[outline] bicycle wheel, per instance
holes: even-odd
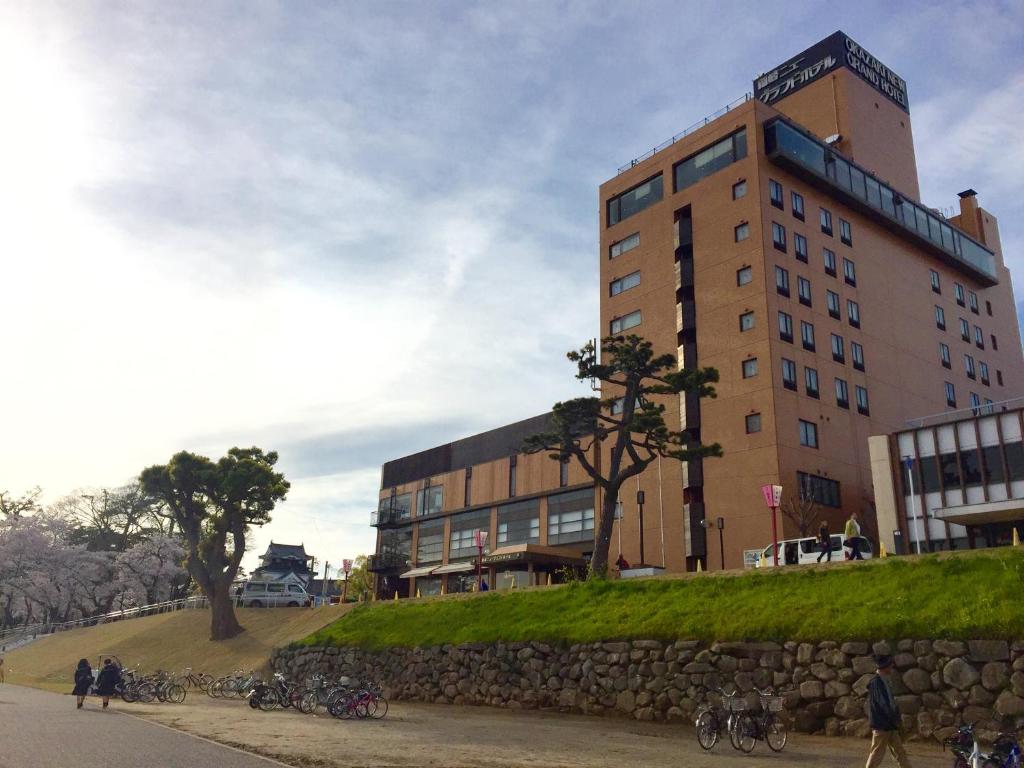
[[[165,682],[156,687],[156,695],[159,701],[163,703],[167,701],[167,692],[168,686]]]
[[[330,711],[333,716],[339,719],[351,719],[354,713],[354,703],[352,694],[343,694],[336,699]]]
[[[319,702],[318,692],[314,690],[304,692],[297,708],[304,714],[313,714],[317,709]]]
[[[382,696],[375,697],[375,710],[371,715],[376,719],[383,719],[387,713],[389,704],[387,699]]]
[[[224,681],[221,678],[210,683],[210,684],[206,690],[207,694],[210,698],[216,698],[220,697]]]
[[[198,680],[198,685],[201,690],[206,691],[210,685],[214,682],[214,678],[210,675],[206,674],[200,674]]]
[[[756,743],[756,725],[752,716],[748,713],[738,713],[729,730],[730,742],[734,748],[745,753],[750,753],[753,749]]]
[[[788,736],[785,725],[776,717],[772,717],[765,725],[765,739],[767,744],[772,751],[781,752],[786,745]]]
[[[122,700],[127,703],[133,703],[138,701],[137,685],[129,684],[124,686],[121,695]]]
[[[144,703],[151,703],[156,697],[156,687],[151,683],[141,683],[138,687],[137,691],[139,700]]]
[[[695,724],[698,743],[705,750],[709,750],[713,748],[718,741],[719,733],[717,719],[712,711],[706,710],[699,715]]]
[[[167,689],[166,696],[167,700],[175,704],[179,704],[183,703],[186,697],[186,691],[185,687],[179,684],[171,684]]]
[[[260,698],[259,703],[259,708],[264,711],[270,711],[278,707],[280,700],[277,691],[269,687]]]

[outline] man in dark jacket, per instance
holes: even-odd
[[[893,666],[893,658],[887,655],[879,655],[875,658],[878,669],[876,676],[869,682],[868,691],[869,720],[872,731],[872,743],[865,768],[875,768],[881,764],[887,747],[895,759],[899,768],[910,768],[910,763],[899,732],[901,717],[889,681]]]

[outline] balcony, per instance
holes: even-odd
[[[367,566],[369,571],[376,573],[395,571],[405,568],[407,564],[407,558],[399,553],[393,552],[381,552],[370,555],[367,559]]]
[[[812,184],[866,214],[890,230],[936,254],[949,265],[973,277],[984,285],[992,286],[998,283],[994,253],[933,212],[914,202],[839,155],[839,153],[779,117],[764,124],[766,154],[772,162],[788,168]]]
[[[371,526],[381,529],[389,529],[396,528],[411,521],[411,517],[408,510],[397,508],[385,508],[371,511]]]

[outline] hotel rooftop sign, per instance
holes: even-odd
[[[838,31],[778,66],[754,79],[753,91],[756,98],[767,104],[772,104],[782,98],[825,76],[839,67],[845,67],[855,73],[900,108],[909,113],[909,104],[905,81],[843,32]]]

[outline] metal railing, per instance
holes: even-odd
[[[624,173],[649,158],[669,147],[679,140],[700,129],[722,116],[753,98],[753,94],[748,92],[742,97],[734,101],[683,130],[666,141],[632,160],[628,163],[618,168],[617,175]]]
[[[96,616],[63,622],[44,622],[27,625],[21,625],[0,630],[0,642],[6,642],[9,638],[46,635],[83,626],[89,626],[179,610],[204,608],[208,606],[208,599],[204,596],[193,596],[185,598],[115,611]]]
[[[909,428],[916,429],[928,426],[933,426],[976,417],[989,415],[1024,408],[1024,397],[1018,397],[1007,400],[960,409],[953,411],[948,411],[908,420],[905,425]]]

